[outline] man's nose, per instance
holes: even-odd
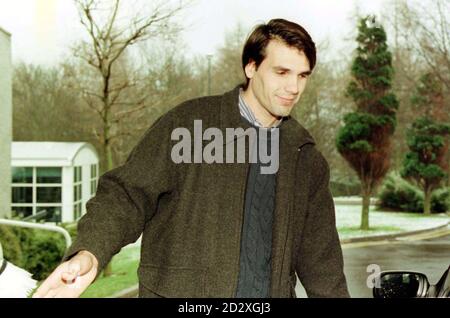
[[[286,92],[293,95],[297,95],[299,91],[298,78],[296,77],[292,78],[291,77],[285,87]]]

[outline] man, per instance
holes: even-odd
[[[124,246],[135,241],[142,233],[141,260],[138,271],[140,297],[295,297],[296,272],[310,297],[348,297],[341,249],[335,223],[334,204],[329,189],[329,166],[308,132],[289,115],[302,93],[315,64],[315,45],[306,31],[299,25],[282,19],[275,19],[266,24],[257,26],[244,45],[242,60],[247,83],[221,96],[210,96],[188,101],[176,107],[157,120],[137,145],[124,165],[106,173],[100,179],[96,196],[87,203],[87,214],[79,221],[77,239],[64,257],[64,261],[39,288],[34,297],[77,297],[91,284],[111,258]],[[193,149],[174,160],[174,137],[198,135],[198,121],[204,127],[217,128],[224,133],[231,128],[238,133],[218,144],[225,147],[245,139],[253,128],[258,132],[256,142],[244,143],[249,160],[243,163],[217,160],[212,163],[199,163],[202,153],[197,152],[206,140],[195,139]],[[250,155],[269,147],[273,155],[274,144],[278,163],[271,173],[263,173],[263,160],[250,161]]]

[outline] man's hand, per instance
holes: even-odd
[[[80,296],[94,280],[97,274],[98,261],[94,255],[87,251],[84,250],[79,252],[69,260],[59,265],[43,283],[39,287],[32,297],[35,298],[75,298]]]

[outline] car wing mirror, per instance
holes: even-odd
[[[423,273],[404,271],[383,271],[375,279],[375,285],[373,289],[373,294],[374,298],[407,298],[426,297],[430,285],[427,278]]]

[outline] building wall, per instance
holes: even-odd
[[[11,152],[12,130],[12,69],[11,46],[11,39],[10,34],[0,28],[0,218],[4,218],[6,216],[10,216],[11,212]]]
[[[74,222],[74,185],[75,187],[74,173],[75,167],[82,167],[82,192],[81,196],[82,200],[77,202],[81,207],[81,213],[85,214],[85,204],[91,197],[91,165],[99,165],[99,160],[98,155],[94,147],[90,144],[86,144],[79,149],[77,153],[71,153],[61,157],[61,153],[58,158],[18,159],[16,152],[11,166],[18,167],[62,167],[62,172],[61,185],[62,189],[61,198],[61,222]],[[16,204],[16,206],[28,206],[29,204],[24,203],[22,204]],[[57,206],[59,205],[49,203],[44,206]],[[41,207],[45,205],[43,203],[39,203]],[[98,172],[97,177],[96,181],[98,181]],[[33,202],[37,199],[34,197]],[[34,182],[34,190],[36,187]]]

